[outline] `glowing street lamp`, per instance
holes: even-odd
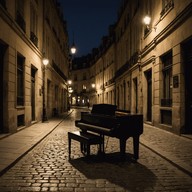
[[[74,55],[75,54],[77,50],[74,42],[74,32],[73,34],[73,41],[72,45],[70,49],[72,55]]]
[[[72,84],[72,80],[68,80],[68,85],[71,85]]]
[[[148,26],[150,25],[151,21],[151,17],[147,15],[143,18],[143,20],[144,24]]]
[[[75,46],[74,41],[71,48],[71,53],[73,56],[76,52],[77,51]]]
[[[43,58],[42,62],[43,64],[43,88],[42,86],[43,92],[43,111],[42,118],[42,122],[44,122],[48,120],[46,112],[45,99],[45,73],[46,67],[49,63],[49,60],[47,58]]]
[[[73,90],[71,86],[72,82],[73,81],[69,79],[67,82],[68,86],[68,104],[67,102],[68,107],[67,105],[68,111],[70,111],[70,106],[72,102],[71,98],[72,99],[71,95],[72,97],[71,93],[72,95]]]
[[[44,66],[47,66],[49,64],[49,60],[47,58],[43,58],[43,60],[42,61]]]
[[[93,83],[91,84],[92,88],[95,88],[95,83]]]

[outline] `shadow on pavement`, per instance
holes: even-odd
[[[143,165],[138,163],[133,163],[129,157],[125,159],[127,160],[122,161],[120,158],[119,153],[113,153],[109,154],[105,154],[105,158],[101,158],[97,156],[92,156],[88,159],[85,157],[83,157],[75,159],[70,159],[69,162],[70,164],[83,174],[89,179],[104,179],[112,183],[122,187],[127,190],[136,191],[143,191],[146,189],[152,189],[155,184],[156,180],[156,176],[148,169]]]

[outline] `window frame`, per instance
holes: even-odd
[[[25,74],[25,67],[24,69],[25,63],[25,59],[22,55],[18,53],[17,56],[17,86],[16,101],[16,106],[24,106],[25,98],[24,100],[25,93],[24,95],[24,90]]]
[[[162,82],[163,86],[162,88],[163,94],[161,100],[161,106],[167,107],[171,107],[172,105],[172,98],[173,80],[173,76],[172,72],[173,60],[172,51],[170,51],[168,52],[162,56],[161,55],[162,67]]]

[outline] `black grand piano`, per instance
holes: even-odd
[[[126,151],[126,141],[129,137],[133,137],[134,158],[136,161],[139,157],[139,138],[140,136],[143,132],[143,115],[139,114],[133,114],[127,113],[124,111],[117,110],[117,106],[116,105],[106,104],[94,104],[92,109],[91,112],[81,112],[81,118],[80,120],[76,120],[75,123],[76,127],[80,128],[83,132],[93,132],[98,134],[102,137],[106,136],[115,137],[119,139],[120,143],[120,152],[121,156],[124,156]],[[104,147],[102,148],[103,152],[104,152]]]

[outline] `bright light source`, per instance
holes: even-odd
[[[68,80],[68,84],[71,85],[72,84],[72,80]]]
[[[95,88],[95,84],[93,83],[91,84],[92,88]]]
[[[76,48],[74,44],[73,44],[71,48],[71,53],[74,54],[76,53]]]
[[[69,93],[72,93],[73,91],[73,89],[69,89]]]
[[[47,58],[43,58],[42,63],[43,61],[44,66],[47,66],[49,64],[49,60]]]
[[[143,22],[146,24],[144,25],[149,25],[151,21],[151,17],[147,15],[147,16],[144,17]]]

